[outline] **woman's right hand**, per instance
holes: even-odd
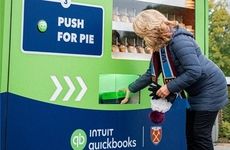
[[[124,104],[128,103],[130,94],[130,92],[128,88],[126,90],[125,88],[125,93],[126,93],[125,97],[121,102],[120,104]]]
[[[130,100],[128,98],[124,98],[121,102],[120,104],[125,104]]]

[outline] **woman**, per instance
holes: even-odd
[[[177,76],[175,79],[168,82],[159,89],[156,93],[156,95],[163,98],[167,97],[171,93],[177,93],[183,90],[187,91],[190,108],[186,113],[186,128],[187,146],[188,150],[213,150],[212,138],[211,136],[212,128],[219,110],[223,108],[228,103],[227,92],[227,85],[225,77],[222,71],[211,61],[202,54],[200,48],[195,41],[192,34],[186,30],[178,26],[177,22],[170,21],[161,13],[152,9],[150,10],[146,10],[137,15],[133,25],[134,30],[136,34],[145,40],[147,46],[152,48],[154,52],[157,52],[167,45],[171,54]],[[152,83],[152,78],[151,71],[149,68],[146,73],[129,85],[127,92],[136,92],[142,89]],[[128,99],[128,96],[121,102],[126,103]]]

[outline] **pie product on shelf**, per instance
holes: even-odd
[[[138,53],[140,53],[144,54],[145,53],[145,49],[141,46],[137,46],[136,48]]]
[[[131,53],[137,53],[136,47],[131,45],[128,47],[128,52]]]
[[[145,53],[150,54],[153,52],[153,49],[149,47],[145,47]]]
[[[124,45],[120,45],[119,50],[120,48],[120,52],[128,52],[127,46]]]
[[[112,45],[112,52],[119,52],[119,47],[116,45]]]

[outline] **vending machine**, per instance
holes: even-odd
[[[176,20],[185,28],[193,33],[205,53],[207,49],[207,1],[183,0],[172,1],[167,0],[48,0],[0,0],[0,7],[0,92],[1,150],[97,150],[102,149],[171,150],[186,150],[185,127],[185,121],[186,101],[175,101],[172,107],[165,115],[164,121],[159,124],[152,123],[148,116],[151,111],[149,92],[146,88],[130,96],[128,103],[120,104],[125,97],[125,89],[134,81],[147,70],[152,53],[146,47],[144,41],[134,33],[132,26],[133,19],[141,11],[147,9],[155,9],[160,11],[170,20]]]

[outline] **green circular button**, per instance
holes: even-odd
[[[46,31],[48,27],[47,22],[44,20],[40,20],[37,25],[39,31],[42,32],[46,32]]]

